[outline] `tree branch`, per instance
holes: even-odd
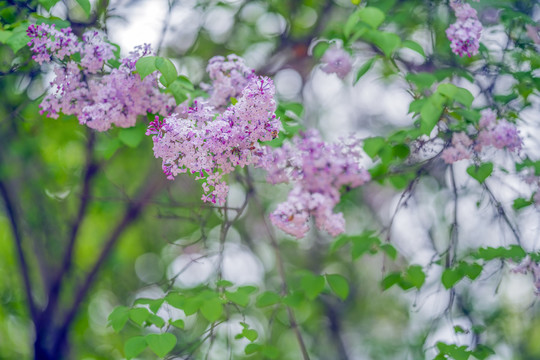
[[[35,321],[37,317],[37,310],[32,295],[32,291],[29,273],[29,269],[22,246],[22,236],[20,230],[18,215],[10,194],[14,194],[10,191],[8,191],[6,184],[0,180],[0,193],[4,202],[6,211],[9,218],[13,235],[21,272],[29,309],[32,320]]]
[[[138,219],[142,211],[152,196],[160,189],[164,183],[161,177],[156,181],[147,181],[143,186],[141,193],[136,200],[128,205],[121,220],[112,231],[105,243],[96,261],[82,282],[82,285],[76,293],[74,299],[73,303],[67,312],[56,336],[52,350],[53,355],[61,353],[64,344],[70,327],[74,320],[83,301],[88,294],[96,279],[98,273],[109,256],[120,237],[129,225]]]

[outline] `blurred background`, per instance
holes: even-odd
[[[538,251],[539,217],[534,206],[515,213],[511,208],[515,196],[527,196],[536,188],[514,173],[505,170],[515,160],[502,153],[489,154],[499,166],[490,182],[495,198],[466,173],[467,163],[458,163],[451,169],[440,159],[408,183],[393,187],[375,182],[346,193],[337,209],[345,214],[349,235],[372,230],[399,250],[396,261],[370,247],[356,255],[347,247],[331,251],[334,239],[313,229],[305,239],[297,240],[277,231],[267,231],[265,220],[278,203],[286,199],[290,186],[267,184],[260,169],[240,170],[229,178],[231,189],[226,210],[201,202],[200,184],[188,175],[166,182],[152,151],[152,139],[143,135],[147,124],[145,118],[130,132],[114,129],[106,133],[94,133],[69,115],[54,120],[39,114],[39,104],[55,74],[31,61],[30,50],[0,43],[0,188],[3,200],[0,213],[0,359],[38,359],[36,338],[45,350],[62,334],[61,352],[46,358],[86,359],[124,359],[124,344],[129,337],[160,331],[156,325],[143,329],[130,321],[119,334],[107,322],[116,306],[130,306],[139,298],[160,299],[173,289],[190,289],[227,279],[236,286],[255,285],[260,291],[278,291],[282,285],[273,239],[277,239],[288,285],[294,294],[306,272],[317,274],[341,273],[349,281],[350,293],[343,301],[326,290],[315,300],[300,296],[291,303],[311,359],[433,359],[438,352],[435,344],[439,341],[475,347],[480,341],[497,352],[490,359],[536,359],[540,357],[540,329],[537,300],[531,275],[513,273],[502,261],[487,264],[474,285],[466,278],[453,290],[445,290],[439,280],[444,269],[440,262],[450,251],[458,258],[480,246],[503,246],[514,244],[516,231],[525,250]],[[3,28],[26,21],[39,23],[45,16],[68,22],[79,36],[88,28],[100,28],[125,56],[137,45],[149,43],[159,55],[171,58],[177,69],[195,84],[209,81],[205,70],[208,59],[216,55],[239,54],[256,72],[274,78],[282,119],[305,128],[318,128],[328,142],[354,133],[362,137],[385,136],[398,129],[415,125],[408,106],[414,98],[408,82],[399,70],[432,72],[443,69],[472,69],[473,80],[457,82],[475,96],[474,108],[487,106],[482,80],[492,82],[487,66],[508,61],[508,72],[494,80],[491,91],[502,96],[520,89],[511,71],[527,71],[538,78],[538,62],[526,69],[525,60],[506,56],[509,38],[519,46],[519,37],[511,32],[520,26],[515,14],[539,22],[540,6],[536,1],[493,1],[474,4],[484,25],[482,43],[492,58],[455,59],[444,31],[454,19],[446,1],[368,0],[368,5],[382,9],[386,16],[385,30],[420,43],[427,57],[404,47],[397,52],[398,66],[381,58],[356,82],[357,71],[381,51],[362,41],[344,44],[343,27],[356,5],[347,0],[192,1],[188,0],[92,1],[90,15],[76,1],[64,0],[45,10],[42,1],[0,0],[0,20]],[[189,315],[165,303],[156,314],[185,322],[184,328],[174,330],[179,342],[169,359],[218,359],[273,358],[267,354],[245,355],[248,339],[235,339],[245,322],[259,333],[259,341],[278,347],[278,360],[303,358],[284,307],[249,307],[240,312],[233,310],[205,342],[210,324],[198,314]],[[538,85],[532,85],[527,105],[517,104],[525,155],[538,160]],[[347,46],[354,58],[353,73],[343,80],[320,70],[321,44],[328,40]],[[384,292],[381,282],[389,274],[407,269],[408,264],[420,265],[427,278],[421,289],[404,290],[394,286]],[[41,319],[28,309],[26,293],[30,287],[35,308],[48,308],[59,274],[63,274],[52,311]],[[430,151],[412,149],[412,162],[430,158],[444,145],[435,143]],[[453,221],[459,223],[459,243],[451,242]],[[140,359],[157,358],[149,349],[138,355]],[[21,253],[28,269],[26,277],[21,270]],[[74,247],[69,262],[64,260],[71,243]],[[223,223],[231,223],[223,242]],[[372,159],[366,156],[364,166],[373,167]]]

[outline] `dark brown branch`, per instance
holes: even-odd
[[[44,327],[48,326],[49,322],[57,307],[62,286],[63,279],[65,279],[69,273],[72,265],[73,252],[80,227],[85,217],[89,204],[91,188],[91,181],[98,169],[98,165],[94,162],[93,153],[95,142],[95,133],[89,130],[89,136],[86,149],[86,163],[83,181],[83,187],[78,211],[76,216],[72,223],[69,233],[66,249],[62,259],[62,264],[55,277],[50,288],[48,296],[48,302],[46,307],[42,313],[36,325],[37,333]]]
[[[24,285],[25,292],[27,297],[28,305],[32,320],[35,321],[37,317],[37,313],[36,306],[33,299],[31,281],[30,283],[29,269],[22,246],[22,236],[19,223],[19,218],[11,196],[13,193],[8,190],[5,183],[0,180],[0,193],[4,201],[5,208],[9,219],[14,240]]]
[[[144,184],[140,196],[133,202],[128,205],[121,220],[115,227],[105,242],[100,254],[91,269],[82,282],[82,285],[76,293],[73,303],[67,311],[56,337],[52,350],[52,354],[61,354],[69,330],[77,314],[82,303],[96,280],[97,274],[103,266],[120,237],[129,225],[138,219],[143,209],[154,194],[161,188],[165,181],[160,177],[158,181],[151,181]]]

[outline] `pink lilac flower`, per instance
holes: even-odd
[[[345,231],[345,221],[342,213],[334,213],[333,209],[340,201],[340,191],[341,187],[354,188],[362,185],[370,180],[370,174],[359,164],[360,154],[359,142],[354,139],[331,144],[323,141],[316,130],[310,130],[295,138],[292,143],[287,143],[282,147],[267,151],[262,165],[268,171],[267,180],[271,183],[286,183],[291,182],[295,185],[286,202],[279,204],[270,217],[273,224],[285,232],[298,238],[304,237],[309,229],[308,223],[310,215],[314,217],[316,226],[334,236]]]
[[[148,45],[138,47],[125,58],[121,60],[121,66],[117,69],[113,68],[108,74],[101,74],[106,62],[114,58],[113,47],[96,31],[89,31],[83,34],[82,41],[78,41],[69,28],[58,30],[52,25],[43,24],[38,26],[30,25],[27,32],[31,39],[28,45],[35,54],[34,59],[39,63],[50,62],[53,57],[63,61],[63,64],[55,64],[54,72],[56,76],[50,84],[53,89],[40,104],[41,114],[46,113],[48,117],[57,118],[60,113],[76,116],[80,123],[99,131],[106,131],[113,125],[120,127],[130,127],[135,125],[138,116],[149,112],[167,115],[175,105],[172,97],[161,93],[158,88],[155,73],[141,80],[139,74],[133,74],[136,61],[141,57],[152,53]],[[78,63],[68,57],[76,53],[80,54],[81,61]]]
[[[227,58],[220,56],[213,57],[209,62],[207,66],[207,71],[212,82],[211,86],[207,86],[206,89],[211,97],[207,100],[208,104],[218,109],[224,110],[231,101],[231,98],[238,98],[251,79],[255,77],[254,71],[245,65],[244,60],[236,55],[232,54],[227,56]]]
[[[259,141],[269,141],[276,137],[280,129],[280,121],[275,117],[276,104],[274,98],[275,89],[273,83],[269,78],[254,76],[251,71],[243,72],[248,80],[243,90],[237,96],[239,101],[222,112],[211,104],[199,99],[195,101],[192,107],[180,114],[174,113],[161,121],[157,119],[150,123],[146,135],[153,135],[155,158],[162,158],[162,168],[168,179],[172,179],[179,174],[189,172],[196,175],[196,179],[204,179],[202,200],[224,204],[228,191],[228,186],[224,180],[224,176],[239,167],[250,165],[260,166],[263,152]],[[219,77],[214,77],[216,82],[223,84]]]
[[[472,8],[469,4],[454,2],[451,5],[455,12],[457,20],[454,24],[450,25],[446,32],[448,38],[451,42],[451,48],[453,52],[461,57],[466,54],[470,57],[478,53],[480,36],[482,31],[482,25],[478,19],[476,10]]]
[[[327,49],[322,58],[322,65],[321,69],[327,73],[335,73],[339,77],[343,79],[350,72],[352,68],[352,63],[351,56],[345,50],[340,47],[336,46],[332,46]]]
[[[481,114],[482,116],[479,123],[480,129],[476,142],[475,150],[479,151],[484,147],[489,146],[493,146],[498,149],[506,148],[513,152],[519,151],[522,146],[522,140],[515,125],[505,120],[501,120],[497,121],[495,112],[490,109],[484,109]]]
[[[444,150],[441,155],[442,159],[448,164],[451,164],[457,161],[465,159],[470,159],[472,154],[470,148],[473,142],[463,131],[459,133],[453,133],[452,140],[452,145]]]

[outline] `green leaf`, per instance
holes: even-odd
[[[397,272],[393,272],[395,273],[391,273],[385,277],[382,281],[382,284],[383,290],[386,290],[394,285],[399,283],[401,280],[401,273]]]
[[[90,15],[91,9],[91,5],[89,0],[76,0],[76,1],[81,7],[88,17]]]
[[[58,17],[50,16],[52,17],[46,17],[33,13],[31,17],[36,19],[36,23],[39,24],[46,23],[44,24],[52,25],[54,24],[57,29],[62,28],[66,28],[70,26],[71,25],[69,21],[64,20]]]
[[[405,40],[404,42],[403,40],[402,46],[410,49],[418,53],[424,57],[425,58],[426,56],[424,51],[420,44],[411,40]]]
[[[327,274],[326,279],[330,287],[335,294],[343,300],[344,300],[348,297],[349,291],[349,286],[347,281],[343,276],[336,274]]]
[[[446,289],[450,289],[451,288],[458,282],[463,278],[464,274],[457,270],[451,269],[445,269],[442,274],[442,278],[441,279],[442,283]]]
[[[482,344],[479,344],[473,352],[472,350],[472,355],[476,358],[480,360],[488,359],[487,358],[492,355],[495,355],[495,351],[492,349]]]
[[[165,297],[165,301],[170,305],[178,309],[179,309],[183,310],[186,301],[186,297],[177,293],[170,293]]]
[[[30,40],[26,32],[28,24],[27,22],[19,24],[13,31],[12,29],[11,36],[4,42],[14,51],[12,52],[16,53],[21,49],[27,46],[27,45]]]
[[[356,84],[363,75],[364,75],[370,70],[374,63],[378,58],[379,57],[374,57],[370,59],[363,64],[358,71],[355,77],[353,84]]]
[[[439,85],[437,92],[447,97],[448,99],[459,102],[467,107],[471,107],[474,97],[467,89],[461,88],[449,83]]]
[[[406,76],[406,80],[413,83],[417,86],[419,90],[423,90],[427,88],[430,88],[437,80],[437,79],[433,74],[425,72],[415,73],[408,73]]]
[[[159,328],[162,328],[165,324],[165,320],[159,316],[158,316],[154,314],[150,314],[150,315],[147,320],[149,322],[155,325]]]
[[[380,137],[371,137],[373,138],[368,138],[363,141],[363,148],[367,155],[371,157],[373,159],[386,144],[386,140],[384,138]]]
[[[109,324],[113,329],[115,332],[119,332],[124,327],[126,323],[129,319],[129,313],[130,309],[128,307],[122,306],[117,306],[109,316],[108,318]]]
[[[480,183],[483,183],[491,174],[493,170],[493,163],[489,162],[485,163],[484,163],[479,166],[473,165],[469,166],[466,171],[469,175],[475,179]]]
[[[264,345],[262,349],[261,350],[261,354],[266,357],[270,359],[276,359],[279,357],[280,353],[278,348],[274,346],[270,345]]]
[[[141,142],[144,137],[144,130],[140,127],[133,127],[129,128],[124,128],[120,129],[118,136],[121,142],[130,147],[133,148],[137,147]]]
[[[159,334],[150,334],[145,336],[146,342],[147,340],[148,345],[153,352],[160,357],[164,357],[173,349],[177,342],[176,338],[173,334],[169,333],[163,333]]]
[[[318,276],[311,274],[307,274],[301,278],[301,288],[305,293],[307,297],[311,300],[315,299],[322,291],[325,285],[325,280],[323,276]]]
[[[434,96],[430,97],[423,105],[420,111],[421,120],[420,121],[420,127],[423,134],[429,135],[433,129],[439,121],[442,114],[444,108],[442,100],[436,93]]]
[[[468,332],[461,327],[462,326],[457,325],[455,326],[454,327],[454,332],[457,334],[462,333],[466,333]]]
[[[127,359],[130,359],[135,357],[139,355],[147,346],[147,342],[145,338],[141,336],[136,336],[127,340],[124,345],[124,352]]]
[[[247,286],[245,287],[241,287],[239,288],[234,292],[225,291],[225,297],[232,302],[244,307],[248,305],[249,304],[250,294],[256,290],[256,288],[251,286]]]
[[[135,300],[134,304],[136,305],[138,304],[149,305],[150,310],[154,313],[156,313],[159,309],[165,300],[166,299],[154,299],[144,298],[140,298],[136,300]]]
[[[377,29],[384,21],[385,15],[380,9],[373,7],[366,7],[357,11],[356,16],[358,20],[367,24],[373,29]]]
[[[191,82],[186,76],[182,75],[180,75],[175,81],[178,83],[187,90],[189,91],[193,91],[195,90],[194,86]]]
[[[253,329],[243,329],[242,334],[242,335],[250,341],[252,342],[256,340],[258,337],[259,336],[257,331]]]
[[[140,326],[142,326],[145,321],[147,320],[150,315],[150,313],[146,308],[142,308],[138,307],[139,308],[133,308],[129,310],[129,315],[130,319]]]
[[[516,210],[518,210],[529,206],[533,204],[534,202],[530,200],[527,200],[523,198],[518,198],[514,200],[513,204],[513,208]]]
[[[419,289],[421,288],[425,281],[426,276],[421,266],[419,265],[413,265],[408,268],[405,274],[405,280],[410,282],[413,286]]]
[[[398,254],[396,249],[390,244],[383,244],[379,247],[393,260],[395,260],[396,259]]]
[[[394,51],[398,49],[401,43],[401,40],[399,36],[393,33],[387,32],[383,32],[375,30],[371,30],[365,35],[366,39],[370,41],[382,50],[386,57],[390,57]]]
[[[214,298],[203,302],[202,306],[201,306],[200,310],[203,316],[211,323],[217,321],[221,316],[223,312],[223,306],[219,298]]]
[[[184,102],[184,101],[188,99],[187,92],[183,82],[181,80],[177,79],[167,87],[168,92],[172,94],[176,101],[177,105],[178,105]]]
[[[184,329],[185,324],[183,320],[182,319],[178,319],[176,320],[168,322],[173,326],[180,329]]]
[[[281,302],[281,297],[277,294],[274,292],[269,291],[265,291],[257,297],[256,304],[256,306],[260,308],[273,305]]]
[[[1,43],[5,44],[7,40],[11,35],[12,34],[11,31],[8,31],[0,29],[0,43]]]
[[[248,355],[256,353],[262,350],[262,345],[254,343],[251,343],[247,345],[244,350],[245,354]]]
[[[368,231],[358,236],[351,237],[352,244],[352,256],[353,260],[357,259],[367,252],[375,253],[377,252],[377,248],[381,241],[378,237],[372,235],[373,233]]]
[[[39,4],[44,7],[47,11],[51,11],[49,10],[60,0],[38,0]]]
[[[173,83],[177,79],[178,75],[176,68],[172,62],[172,61],[166,58],[160,57],[156,57],[155,64],[156,68],[160,71],[163,76],[164,80],[164,85],[167,86]]]
[[[472,280],[475,280],[481,273],[483,269],[483,268],[480,264],[474,263],[470,264],[465,262],[461,262],[459,265],[459,271]]]
[[[283,298],[282,300],[285,305],[295,308],[299,307],[302,305],[305,298],[304,294],[300,291],[293,291],[293,292]]]
[[[346,235],[339,235],[330,246],[330,253],[333,253],[338,250],[342,247],[346,245],[350,240],[350,238]]]
[[[230,281],[222,279],[218,280],[216,283],[217,288],[218,287],[222,287],[224,288],[233,286],[234,284]]]
[[[150,74],[157,70],[156,63],[156,58],[158,57],[152,56],[147,56],[139,59],[136,64],[136,70],[139,75],[140,75],[142,81],[142,79],[143,79]]]

